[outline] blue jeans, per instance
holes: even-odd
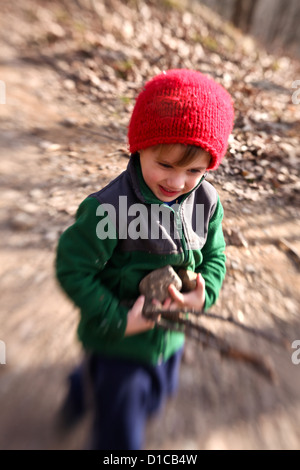
[[[143,447],[145,425],[149,416],[160,410],[168,397],[175,392],[178,383],[179,367],[182,354],[181,349],[165,362],[155,366],[135,362],[131,360],[94,355],[91,360],[92,381],[94,396],[94,418],[91,449],[106,450],[139,450]]]

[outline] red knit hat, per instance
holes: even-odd
[[[209,152],[212,158],[208,169],[215,170],[219,165],[227,150],[228,139],[233,127],[234,113],[231,96],[221,85],[199,72],[185,69],[175,69],[159,74],[147,83],[137,98],[130,122],[128,131],[129,151],[133,153],[154,145],[176,143],[196,145]]]

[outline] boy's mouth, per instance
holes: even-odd
[[[177,195],[178,197],[181,193],[181,191],[177,191],[171,190],[160,185],[159,184],[159,188],[162,194],[168,197],[176,198]]]

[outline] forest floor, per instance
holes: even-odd
[[[59,235],[73,221],[77,206],[88,194],[101,188],[126,168],[128,157],[126,149],[126,128],[136,94],[145,80],[162,70],[177,67],[196,68],[220,81],[232,94],[236,109],[236,121],[227,156],[218,170],[208,176],[218,191],[225,209],[224,230],[227,242],[227,275],[220,297],[212,311],[286,340],[287,348],[240,330],[232,324],[211,320],[210,328],[234,346],[256,354],[272,363],[276,379],[273,383],[245,363],[227,359],[214,350],[188,339],[181,369],[179,390],[162,415],[153,419],[147,429],[146,449],[300,449],[300,363],[292,342],[300,339],[299,307],[300,303],[300,220],[299,137],[300,107],[293,84],[300,76],[300,63],[286,57],[271,56],[252,40],[223,22],[208,10],[187,2],[185,12],[174,2],[160,2],[160,9],[152,2],[94,2],[98,11],[92,9],[92,2],[52,2],[24,0],[17,10],[11,2],[2,2],[0,19],[0,81],[5,83],[6,104],[0,104],[0,171],[2,197],[0,203],[0,276],[1,282],[0,339],[6,345],[6,363],[0,365],[0,449],[80,449],[85,447],[91,418],[90,414],[68,434],[59,433],[56,426],[57,414],[66,390],[66,377],[82,356],[76,337],[78,313],[58,287],[54,272],[55,249]]]

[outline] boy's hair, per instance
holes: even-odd
[[[181,147],[182,151],[179,158],[175,163],[177,166],[182,167],[187,166],[196,160],[200,155],[200,154],[207,153],[209,152],[204,151],[201,147],[193,145],[188,145],[178,144],[182,146]],[[159,155],[163,155],[161,154],[165,152],[167,153],[171,153],[174,145],[179,145],[177,144],[157,144],[159,145],[155,146],[159,152]]]
[[[131,153],[159,144],[181,144],[198,146],[207,151],[211,156],[211,161],[208,169],[213,170],[217,168],[226,152],[228,144],[228,138],[233,128],[234,112],[231,98],[228,92],[218,83],[197,71],[182,69],[175,69],[159,74],[147,83],[137,98],[130,122],[128,133],[129,149]]]

